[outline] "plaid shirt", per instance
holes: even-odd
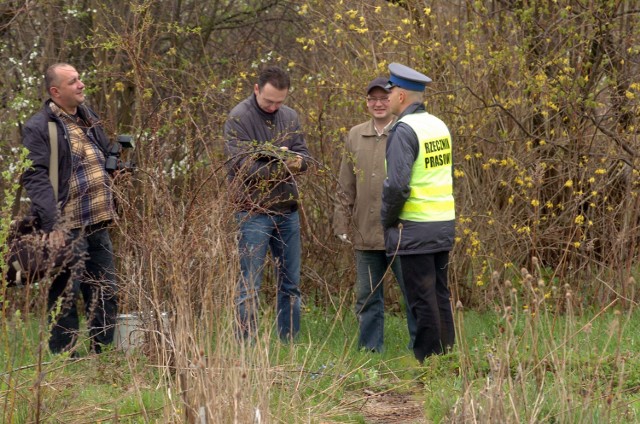
[[[65,112],[52,102],[50,105],[52,110],[63,122],[66,126],[70,141],[72,156],[72,172],[69,184],[69,195],[67,203],[63,206],[62,215],[63,221],[69,224],[70,229],[80,228],[112,220],[115,214],[111,186],[111,179],[105,169],[105,158],[103,153],[79,125],[86,125],[86,123],[79,121]]]

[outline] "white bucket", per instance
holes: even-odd
[[[136,314],[119,314],[116,319],[116,324],[114,338],[114,344],[116,349],[128,351],[143,344],[144,340],[144,331],[141,318]]]
[[[140,347],[144,344],[145,338],[145,330],[144,321],[141,315],[137,313],[131,313],[129,314],[119,314],[116,318],[116,323],[114,335],[114,344],[116,349],[127,351]],[[161,313],[162,323],[162,332],[167,333],[169,329],[169,318],[167,312]]]

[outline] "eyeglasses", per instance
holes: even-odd
[[[381,104],[385,104],[389,103],[390,100],[389,97],[383,97],[379,98],[375,97],[367,97],[366,99],[368,104],[375,104],[376,102],[380,102]]]

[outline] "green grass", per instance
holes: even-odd
[[[625,315],[611,311],[573,316],[544,313],[512,316],[466,311],[457,315],[459,342],[452,353],[429,358],[421,367],[407,348],[408,338],[405,319],[388,313],[385,328],[385,352],[378,354],[356,349],[357,323],[352,312],[346,308],[330,312],[310,306],[304,312],[300,337],[292,344],[282,344],[272,335],[265,346],[259,343],[248,348],[260,367],[267,368],[262,379],[268,398],[268,413],[271,418],[286,416],[293,422],[367,422],[367,418],[360,410],[368,393],[396,393],[421,402],[424,415],[431,422],[462,421],[470,417],[469,405],[505,420],[560,422],[634,422],[640,418],[640,357],[638,353],[640,313]],[[81,360],[71,361],[63,355],[51,355],[45,351],[40,369],[37,364],[39,337],[43,330],[41,321],[31,317],[15,317],[3,324],[3,333],[9,337],[1,345],[0,409],[5,422],[26,422],[35,420],[35,411],[40,404],[40,419],[46,422],[96,422],[117,420],[121,422],[163,422],[185,416],[176,389],[169,382],[172,371],[149,362],[141,352],[130,354],[110,349],[100,355],[89,355],[84,345],[80,350]],[[242,373],[256,373],[257,369],[247,365]],[[271,325],[270,316],[264,316],[263,327]],[[476,411],[479,422],[488,416]],[[210,387],[213,394],[222,388]],[[220,369],[221,376],[231,370]]]
[[[3,347],[0,351],[0,409],[3,422],[30,422],[36,419],[35,410],[40,408],[39,419],[45,422],[94,422],[104,419],[118,417],[123,418],[118,422],[144,422],[144,411],[152,411],[149,415],[162,416],[157,412],[166,402],[164,393],[155,389],[158,383],[158,373],[155,368],[146,366],[144,357],[140,356],[133,360],[124,353],[108,348],[102,355],[88,355],[88,341],[81,341],[78,350],[80,357],[77,361],[70,359],[68,353],[57,355],[51,354],[46,347],[46,338],[43,342],[42,361],[38,361],[40,336],[46,334],[47,326],[31,315],[25,320],[21,317],[15,317],[3,325],[5,332]]]

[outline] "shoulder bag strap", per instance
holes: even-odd
[[[58,197],[58,180],[59,176],[58,171],[58,149],[57,130],[56,123],[50,120],[48,123],[50,143],[51,147],[50,161],[49,172],[49,176],[54,192],[54,197],[57,205]]]

